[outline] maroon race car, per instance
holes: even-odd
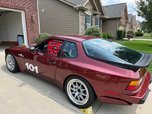
[[[140,104],[144,103],[148,95],[149,91],[148,87],[151,82],[151,74],[147,70],[152,58],[150,54],[141,53],[137,52],[119,44],[112,42],[107,41],[100,38],[89,37],[85,36],[51,36],[46,40],[39,44],[33,47],[29,48],[21,47],[17,47],[9,48],[5,50],[6,56],[6,65],[9,71],[15,73],[20,71],[29,72],[37,76],[41,77],[45,79],[53,82],[61,88],[63,89],[71,103],[79,108],[86,108],[93,104],[97,98],[99,100],[103,103],[126,104]]]

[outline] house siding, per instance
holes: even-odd
[[[0,7],[5,8],[20,10],[25,12],[26,23],[27,33],[28,41],[29,43],[33,43],[33,39],[37,37],[39,32],[38,21],[37,6],[37,0],[0,0]],[[31,19],[32,17],[34,20],[33,22]]]
[[[119,30],[126,30],[127,28],[127,22],[125,12],[124,12],[121,19],[120,18],[120,23]]]
[[[120,20],[118,19],[111,19],[107,20],[103,20],[103,24],[102,22],[103,28],[103,33],[111,33],[113,37],[116,37],[117,35],[117,31],[119,26]]]
[[[59,34],[79,34],[79,12],[77,10],[70,6],[57,0],[38,0],[39,8],[40,26],[41,33],[49,33],[54,35]]]

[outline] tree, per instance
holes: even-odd
[[[149,29],[149,27],[147,21],[143,21],[141,24],[141,30],[145,32],[146,33],[151,33]]]
[[[137,11],[139,16],[143,17],[145,20],[143,23],[144,23],[144,27],[146,27],[146,29],[150,32],[152,32],[152,0],[140,0],[136,2],[137,6]]]

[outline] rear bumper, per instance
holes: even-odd
[[[150,90],[148,90],[144,98],[140,100],[141,101],[137,104],[144,104],[149,94]]]
[[[140,100],[139,104],[144,104],[149,94],[150,90],[148,90],[144,98]],[[152,76],[151,74],[150,83],[151,85],[152,82]]]
[[[143,104],[146,100],[148,96],[150,91],[149,86],[152,81],[152,77],[150,73],[147,73],[147,77],[146,75],[144,82],[141,87],[140,90],[141,91],[137,91],[139,92],[134,96],[126,96],[127,99],[128,97],[128,102],[129,102],[133,104]]]
[[[150,90],[148,87],[149,87],[150,83],[152,83],[152,77],[150,73],[149,72],[145,78],[145,80],[141,87],[139,92],[137,92],[139,93],[133,96],[131,96],[123,94],[118,98],[110,97],[102,97],[100,98],[103,103],[118,104],[130,105],[131,104],[143,104],[146,100],[149,94]]]

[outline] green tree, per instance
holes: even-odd
[[[152,0],[140,0],[136,2],[138,11],[138,15],[144,18],[145,19],[144,24],[144,28],[145,26],[147,30],[148,29],[149,32],[152,32]]]
[[[147,21],[143,21],[141,24],[141,30],[145,32],[146,33],[150,33],[149,27]]]

